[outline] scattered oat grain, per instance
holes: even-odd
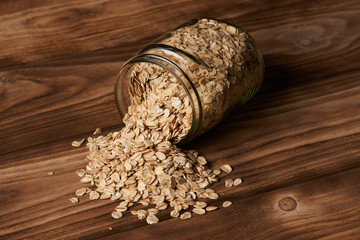
[[[137,213],[138,218],[141,220],[145,219],[148,214],[146,210],[138,210]]]
[[[216,175],[220,175],[221,174],[221,170],[219,169],[217,169],[213,171],[213,174]]]
[[[202,208],[194,208],[192,211],[197,214],[200,215],[202,215],[206,213],[206,210]]]
[[[226,188],[230,188],[234,185],[234,181],[232,179],[229,179],[225,180],[225,186]]]
[[[206,157],[200,156],[197,158],[198,163],[200,163],[202,165],[206,165],[207,163],[206,159],[204,158]]]
[[[90,200],[94,200],[99,199],[100,195],[97,191],[91,191],[89,194],[89,198]]]
[[[206,202],[196,201],[195,205],[194,206],[198,208],[204,208],[208,205],[207,204]]]
[[[175,218],[179,217],[180,214],[179,213],[177,210],[172,210],[170,213],[171,217]]]
[[[72,203],[78,203],[79,201],[79,199],[75,197],[71,197],[70,200]]]
[[[154,215],[160,212],[159,211],[159,210],[155,208],[151,208],[147,210],[148,214],[150,215]]]
[[[150,215],[146,217],[146,220],[148,224],[155,224],[159,222],[159,219],[154,215]]]
[[[226,201],[223,203],[223,207],[228,207],[232,205],[232,202],[230,201]]]
[[[113,211],[111,214],[113,218],[118,219],[122,217],[124,215],[122,213],[117,211]]]
[[[219,195],[217,193],[213,192],[209,193],[208,192],[208,197],[211,199],[218,199],[219,197]]]
[[[208,206],[207,208],[206,206],[206,211],[213,211],[217,209],[217,207],[215,206]]]
[[[79,141],[73,141],[71,145],[74,147],[79,147],[84,143],[85,139],[83,139]]]
[[[96,128],[97,129],[93,132],[93,136],[94,135],[102,133],[102,132],[101,128]]]
[[[78,189],[75,193],[78,197],[82,196],[87,192],[87,188],[80,188],[82,189]]]
[[[232,172],[232,167],[230,165],[226,164],[221,166],[221,170],[222,170],[228,173]]]
[[[234,180],[234,186],[237,186],[241,184],[242,182],[242,178],[238,178]]]
[[[192,216],[190,212],[184,212],[184,213],[180,215],[180,219],[184,219],[183,220],[191,218]]]

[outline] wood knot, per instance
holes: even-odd
[[[285,198],[284,198],[280,200],[278,206],[279,204],[280,209],[282,209],[284,211],[290,211],[294,210],[297,206],[297,202],[291,197],[287,197]]]

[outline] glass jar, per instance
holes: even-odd
[[[262,56],[259,51],[253,38],[245,30],[225,22],[208,18],[195,19],[180,26],[174,30],[162,36],[139,51],[137,55],[126,62],[122,67],[117,77],[115,88],[115,100],[121,116],[123,117],[134,100],[134,93],[130,94],[131,75],[137,65],[144,63],[157,65],[172,75],[182,86],[189,99],[192,110],[191,125],[185,137],[179,140],[184,143],[209,130],[232,111],[249,100],[259,89],[262,83],[265,68]]]

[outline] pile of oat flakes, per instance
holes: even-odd
[[[119,201],[119,204],[112,213],[113,218],[121,218],[124,212],[137,203],[145,207],[140,210],[129,210],[140,219],[146,219],[147,223],[153,224],[159,221],[156,215],[159,211],[171,208],[170,216],[185,219],[191,218],[192,213],[202,215],[209,211],[217,210],[217,206],[208,206],[208,199],[218,199],[219,195],[210,188],[213,183],[219,181],[218,175],[222,172],[230,173],[233,169],[228,165],[224,165],[219,169],[214,170],[210,169],[204,156],[193,150],[180,149],[175,145],[187,136],[192,124],[193,110],[189,97],[177,79],[167,71],[157,65],[149,63],[138,63],[131,73],[129,90],[132,97],[132,103],[123,119],[125,126],[121,131],[113,132],[103,136],[89,137],[86,144],[89,149],[87,168],[76,171],[83,183],[92,185],[75,191],[78,197],[88,194],[91,199],[109,199]],[[245,33],[239,33],[235,28],[212,20],[204,19],[193,25],[177,29],[172,35],[161,42],[176,47],[197,56],[205,62],[206,67],[191,65],[182,66],[191,77],[201,99],[203,111],[203,132],[219,121],[224,112],[241,91],[245,92],[257,85],[258,80],[250,78],[244,79],[244,71],[251,74],[254,70],[251,63],[258,61],[254,48],[245,41],[250,37]],[[228,178],[225,182],[225,187],[233,187],[242,183],[241,177],[234,180]],[[78,148],[82,142],[74,141],[72,145]],[[224,201],[223,208],[231,205],[231,201]],[[78,202],[79,198],[72,197],[71,202]],[[101,133],[98,128],[95,133]]]

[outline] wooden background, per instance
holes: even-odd
[[[0,8],[0,239],[207,239],[360,239],[360,8],[359,0],[286,1],[254,0],[232,1],[205,0],[197,1],[137,1],[79,0],[65,1],[43,0],[1,0]],[[262,90],[256,97],[210,132],[188,144],[187,148],[196,149],[206,156],[213,167],[229,162],[235,169],[213,188],[220,192],[221,200],[211,202],[218,206],[225,200],[232,200],[234,205],[186,221],[170,218],[167,211],[160,213],[160,224],[150,226],[128,213],[120,220],[112,219],[109,213],[117,204],[109,200],[90,201],[84,196],[79,204],[71,204],[68,199],[82,185],[74,171],[85,166],[86,147],[71,148],[70,141],[89,136],[98,127],[109,130],[121,127],[121,119],[115,107],[113,93],[114,78],[122,64],[140,48],[181,23],[200,16],[204,16],[222,19],[247,29],[256,39],[263,54],[267,68]],[[225,178],[243,176],[244,182],[239,188],[224,189],[223,184]],[[55,172],[53,176],[48,175],[49,170]]]

